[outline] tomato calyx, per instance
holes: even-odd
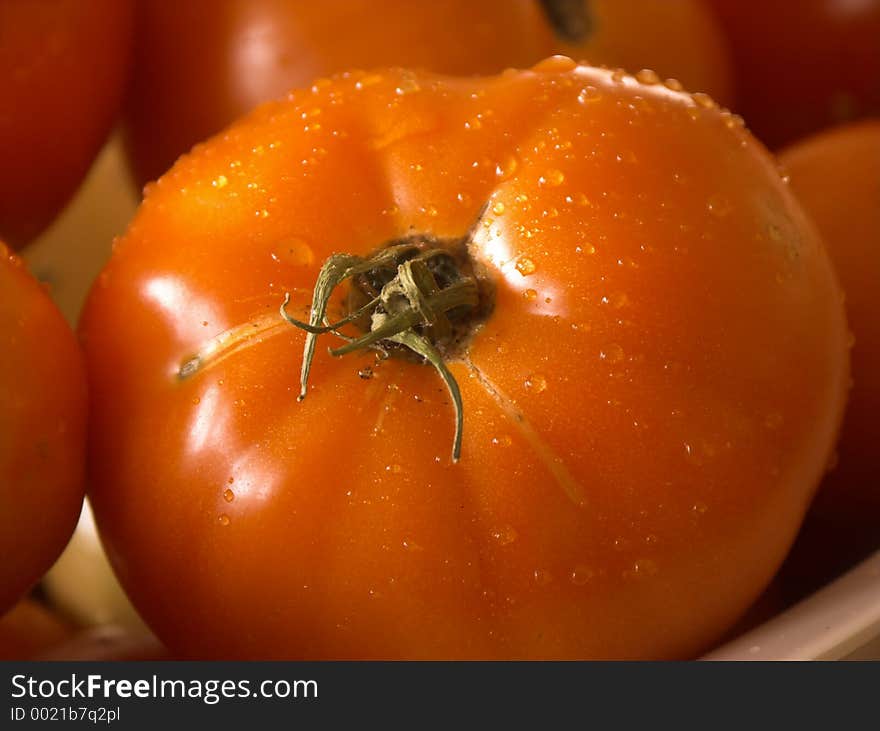
[[[572,43],[583,43],[594,33],[594,22],[587,0],[540,0],[542,8],[554,32],[559,39]]]
[[[491,297],[485,283],[476,273],[467,252],[466,239],[445,241],[419,236],[391,243],[367,257],[344,254],[331,255],[321,268],[314,290],[309,322],[298,321],[286,311],[291,296],[286,295],[279,312],[287,322],[306,332],[298,400],[304,400],[318,335],[332,333],[347,343],[328,352],[337,357],[367,349],[376,349],[384,356],[414,357],[435,368],[449,390],[455,409],[455,433],[452,452],[453,463],[460,458],[463,424],[463,409],[459,386],[445,363],[465,344],[475,327],[488,313]],[[332,324],[327,317],[327,309],[333,290],[348,279],[351,283],[346,307],[348,314]],[[363,334],[352,338],[339,330],[349,324],[359,327]]]

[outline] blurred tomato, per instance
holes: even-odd
[[[10,610],[0,617],[0,661],[27,660],[48,651],[69,639],[73,633],[73,628],[64,620],[45,606],[33,599],[23,599]]]
[[[309,658],[484,658],[689,657],[716,641],[766,586],[787,551],[830,457],[842,414],[849,374],[842,298],[824,248],[763,147],[709,100],[555,57],[530,70],[467,80],[399,70],[350,73],[268,103],[180,161],[154,185],[91,292],[80,324],[91,382],[90,497],[109,557],[140,614],[173,651],[192,657]],[[361,336],[393,313],[422,312],[409,335],[435,345],[460,388],[465,416],[461,459],[450,460],[454,421],[452,403],[436,371],[389,341],[386,360],[367,352],[336,359],[317,346],[307,399],[297,404],[304,336],[278,314],[286,292],[291,315],[309,318],[321,263],[341,250],[371,263],[329,300],[329,317],[340,317],[382,288],[384,304],[346,333]]]
[[[780,159],[791,178],[791,187],[818,226],[844,287],[849,324],[855,339],[852,354],[853,385],[846,412],[836,467],[826,478],[814,504],[795,551],[785,570],[790,578],[797,576],[805,591],[815,588],[880,546],[880,376],[880,120],[872,120],[829,131],[803,141],[783,151]]]
[[[736,110],[744,116],[750,129],[768,146],[776,148],[836,123],[880,112],[880,0],[773,0],[757,3],[746,0],[711,0],[727,36],[734,64],[736,84]]]
[[[75,526],[83,500],[86,417],[86,386],[81,354],[73,334],[42,286],[26,270],[22,262],[0,243],[0,506],[0,557],[0,612],[12,605],[43,575],[61,553]]]
[[[506,67],[526,67],[557,51],[598,64],[627,67],[633,71],[649,67],[665,77],[677,77],[691,91],[706,91],[721,101],[729,100],[729,61],[714,19],[698,0],[592,0],[578,4],[551,1],[545,5],[562,7],[557,26],[567,28],[566,37],[555,33],[538,0],[444,0],[438,3],[400,0],[190,0],[183,3],[164,0],[140,0],[133,85],[126,115],[129,146],[136,178],[142,183],[157,178],[183,153],[259,103],[280,96],[292,88],[345,69],[398,65],[460,75],[497,73]]]
[[[77,188],[109,132],[121,104],[130,56],[133,7],[131,0],[1,0],[0,5],[0,195],[0,236],[14,246],[22,246],[49,224]]]

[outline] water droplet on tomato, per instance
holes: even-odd
[[[654,85],[659,84],[661,80],[657,73],[649,69],[643,69],[636,72],[635,78],[641,83],[647,85]]]
[[[232,502],[235,497],[235,492],[231,489],[227,488],[223,493],[223,497],[226,502]]]
[[[511,154],[504,157],[502,161],[496,165],[496,175],[500,180],[505,180],[511,177],[516,171],[518,169],[519,163],[517,156],[513,154]]]
[[[532,274],[536,271],[537,267],[533,260],[527,257],[522,257],[517,260],[515,266],[516,270],[523,276],[528,276]]]
[[[721,195],[712,195],[707,202],[707,210],[713,215],[717,217],[726,217],[732,210],[732,205],[728,199]]]
[[[501,545],[508,545],[512,543],[517,539],[518,535],[517,531],[511,525],[507,525],[502,527],[493,529],[490,532],[491,537]]]
[[[692,505],[692,511],[699,515],[705,514],[707,512],[708,508],[707,504],[703,502],[698,501]]]
[[[529,288],[531,289],[526,289],[523,293],[523,297],[528,301],[534,301],[537,297],[537,290]]]
[[[502,215],[505,211],[505,206],[503,202],[498,201],[493,205],[492,210],[495,215]]]
[[[533,66],[533,71],[545,73],[558,72],[567,72],[577,68],[577,62],[568,56],[560,55],[555,55],[541,61]]]
[[[213,187],[220,189],[224,188],[228,183],[228,178],[224,175],[221,174],[214,179],[211,183]]]
[[[601,92],[595,86],[588,85],[580,90],[577,97],[577,102],[582,105],[586,105],[601,100],[602,96]]]
[[[540,186],[555,187],[561,185],[565,179],[564,173],[557,169],[551,169],[541,176],[538,181]]]
[[[296,237],[291,238],[280,242],[275,246],[273,253],[273,258],[277,261],[296,266],[309,266],[313,264],[315,260],[315,255],[310,245],[303,239]]]
[[[540,374],[535,374],[528,377],[524,382],[524,387],[531,392],[536,393],[541,393],[545,391],[548,385],[546,377]]]
[[[549,571],[542,569],[537,569],[533,571],[532,577],[536,584],[540,586],[546,586],[553,582],[553,576]]]
[[[659,569],[655,561],[647,558],[637,559],[633,564],[632,569],[633,576],[642,577],[646,577],[655,575],[658,573]]]
[[[585,586],[594,576],[594,571],[588,566],[580,564],[573,568],[569,576],[571,583],[577,586]]]
[[[230,524],[230,520],[229,516],[225,514],[221,514],[218,518],[218,523],[222,526],[227,526]]]
[[[684,88],[682,84],[678,79],[672,78],[668,78],[663,82],[665,87],[670,90],[678,92],[682,92]]]
[[[600,359],[612,364],[621,362],[625,356],[624,352],[621,346],[615,343],[612,343],[602,350],[601,350],[599,355]]]

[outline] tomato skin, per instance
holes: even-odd
[[[346,74],[262,107],[181,160],[154,185],[90,294],[80,325],[92,388],[89,461],[92,505],[108,554],[135,607],[172,652],[191,657],[310,658],[574,658],[691,657],[718,639],[766,586],[789,547],[832,451],[849,377],[842,297],[817,234],[778,175],[773,159],[730,117],[705,100],[554,58],[528,71],[469,81],[398,71]],[[285,292],[292,293],[291,314],[304,316],[321,261],[339,250],[363,254],[414,231],[457,238],[473,229],[472,251],[496,282],[494,310],[469,344],[466,359],[449,362],[461,386],[466,414],[462,459],[449,461],[453,418],[444,387],[431,368],[394,358],[376,365],[371,354],[332,359],[319,344],[307,399],[296,403],[303,334],[280,320],[204,371],[181,381],[179,367],[216,335],[276,313]],[[365,365],[375,366],[373,379],[358,378]]]
[[[876,454],[880,434],[876,420],[880,409],[880,379],[877,369],[880,358],[880,202],[880,120],[869,120],[833,129],[799,142],[781,153],[781,161],[791,178],[791,187],[819,228],[846,294],[846,309],[854,340],[852,351],[853,382],[834,468],[825,478],[786,573],[800,592],[817,588],[880,546],[880,460]]]
[[[40,284],[26,270],[22,262],[0,243],[0,417],[0,501],[5,507],[0,513],[0,555],[5,557],[0,574],[0,611],[10,607],[38,580],[60,554],[76,525],[84,493],[85,449],[86,381],[81,352],[72,332]]]
[[[257,105],[320,77],[352,68],[403,66],[456,75],[499,73],[505,67],[526,67],[553,53],[563,53],[598,64],[627,67],[634,72],[646,67],[680,80],[692,91],[706,91],[722,102],[730,101],[730,72],[726,49],[713,15],[696,0],[668,0],[661,5],[652,0],[591,0],[588,5],[595,31],[587,41],[575,45],[557,40],[537,0],[448,0],[432,2],[350,0],[193,0],[181,5],[160,0],[142,0],[138,6],[138,27],[132,85],[125,117],[128,148],[135,176],[141,184],[158,178],[180,155]]]
[[[0,96],[3,106],[0,127],[0,236],[15,247],[25,245],[49,224],[74,193],[107,136],[121,106],[130,55],[133,14],[133,0],[5,0],[0,5]]]
[[[774,150],[806,135],[848,120],[880,114],[880,52],[877,47],[880,36],[880,0],[800,0],[796,3],[774,2],[763,3],[758,14],[753,3],[736,0],[710,0],[728,40],[736,79],[736,110],[743,115],[753,133]]]

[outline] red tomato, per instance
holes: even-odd
[[[182,160],[154,186],[91,292],[80,324],[92,388],[90,476],[96,520],[120,579],[141,614],[173,652],[192,657],[309,658],[519,658],[690,657],[716,641],[766,585],[784,557],[832,452],[849,378],[843,299],[817,236],[762,147],[708,100],[557,58],[525,71],[474,80],[403,71],[348,73],[264,106]],[[381,288],[381,306],[342,331],[357,337],[389,320],[416,323],[401,338],[439,360],[460,388],[465,420],[460,461],[450,459],[456,414],[438,371],[386,340],[387,359],[367,352],[334,359],[321,344],[314,353],[307,399],[297,402],[305,336],[278,313],[289,292],[288,315],[321,323],[319,297],[309,309],[322,262],[341,251],[371,261],[329,299],[328,317],[339,319]]]
[[[491,74],[510,66],[525,67],[556,51],[633,71],[646,68],[680,79],[691,91],[706,91],[721,101],[729,100],[730,81],[728,56],[713,16],[698,0],[590,0],[572,12],[570,3],[549,1],[546,5],[568,6],[570,41],[556,36],[539,0],[444,0],[440,2],[349,0],[189,0],[183,4],[160,0],[143,0],[139,5],[136,59],[126,119],[129,149],[136,177],[142,183],[160,176],[181,154],[258,104],[322,76],[347,69],[400,65],[451,74]]]
[[[24,245],[52,220],[75,191],[108,134],[121,104],[130,53],[133,6],[132,0],[3,0],[0,7],[0,134],[0,235],[13,245]]]
[[[0,568],[0,612],[10,607],[42,576],[63,550],[75,526],[83,500],[86,426],[86,385],[81,353],[72,332],[40,284],[27,272],[21,261],[0,243],[0,505],[0,555],[4,559]]]
[[[880,210],[880,120],[872,120],[825,132],[785,150],[780,158],[790,174],[792,189],[819,227],[846,293],[846,308],[854,339],[852,354],[853,384],[838,450],[837,467],[826,477],[786,573],[804,590],[814,589],[880,546],[880,429],[877,418],[880,409]]]
[[[73,630],[66,622],[43,605],[32,599],[23,599],[4,615],[0,617],[0,661],[23,660],[33,659],[37,655],[65,642],[71,635]]]
[[[772,149],[839,122],[880,113],[880,0],[799,0],[795,2],[770,1],[759,4],[740,0],[711,0],[727,36],[735,70],[737,111],[744,115],[750,129]]]

